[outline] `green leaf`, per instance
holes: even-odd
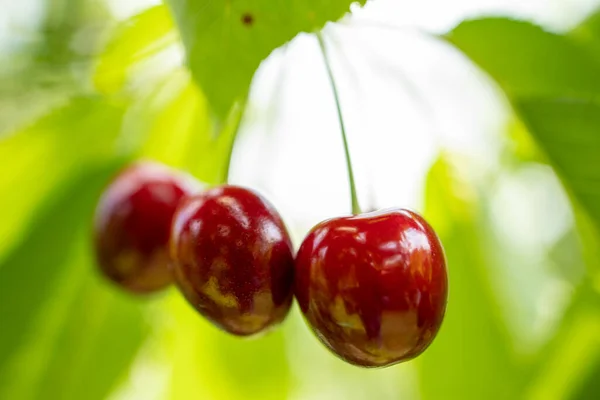
[[[124,107],[94,98],[79,98],[20,132],[15,133],[0,143],[0,153],[11,173],[0,178],[0,187],[3,191],[3,209],[12,211],[2,215],[8,226],[2,231],[18,245],[0,260],[0,319],[11,323],[4,324],[0,332],[0,398],[33,399],[43,397],[62,399],[104,399],[123,375],[145,334],[141,308],[129,299],[122,299],[106,289],[96,274],[89,241],[93,209],[106,182],[127,159],[131,150],[118,146]]]
[[[217,126],[211,123],[206,98],[192,79],[188,71],[180,69],[173,72],[158,88],[154,93],[140,101],[134,108],[135,115],[132,119],[136,125],[129,130],[138,132],[132,136],[139,136],[140,156],[158,160],[179,168],[186,169],[205,183],[218,184],[225,182],[230,152],[243,111],[242,107],[234,107],[226,120]]]
[[[427,178],[425,215],[439,234],[445,249],[449,268],[449,298],[445,320],[437,337],[429,349],[416,361],[419,372],[422,399],[500,399],[519,398],[522,388],[519,368],[514,359],[510,338],[498,307],[498,298],[493,289],[492,281],[494,277],[485,259],[478,217],[478,207],[473,188],[459,178],[451,164],[444,158],[440,158],[433,166]]]
[[[96,201],[104,184],[121,163],[113,163],[100,169],[90,169],[62,190],[64,195],[49,204],[34,222],[29,233],[22,242],[4,261],[0,269],[0,320],[11,321],[0,330],[0,398],[27,398],[35,388],[35,384],[43,373],[46,357],[51,356],[47,351],[47,346],[52,346],[53,337],[59,330],[65,315],[64,308],[69,302],[72,285],[78,286],[76,277],[90,276],[93,263],[74,264],[69,261],[78,252],[77,248],[80,237],[87,238]]]
[[[594,57],[600,62],[600,11],[596,11],[569,33],[568,36],[586,47],[592,55]]]
[[[57,339],[49,350],[51,355],[45,366],[42,379],[37,392],[39,397],[45,397],[55,399],[104,399],[124,379],[135,356],[149,331],[149,327],[144,318],[143,302],[138,299],[134,299],[109,287],[91,272],[95,266],[93,260],[89,259],[90,250],[83,246],[83,261],[78,267],[87,266],[86,277],[77,294],[70,305],[68,317],[63,323]]]
[[[600,125],[599,108],[596,100],[600,94],[600,65],[591,48],[585,46],[581,40],[576,40],[577,34],[563,36],[546,32],[533,24],[500,18],[489,18],[464,22],[447,35],[448,39],[494,78],[508,95],[511,102],[531,134],[561,177],[568,191],[591,217],[596,229],[600,229],[600,160],[597,156],[600,152]]]
[[[203,318],[176,292],[165,304],[165,312],[172,324],[162,326],[163,343],[168,343],[168,353],[172,374],[170,392],[173,399],[192,397],[196,398],[233,399],[277,399],[286,398],[291,385],[292,377],[286,353],[283,331],[279,329],[258,338],[245,339],[232,336],[219,330]]]
[[[3,170],[7,172],[0,175],[0,209],[11,211],[3,214],[0,226],[0,262],[6,252],[20,240],[36,211],[53,195],[60,195],[60,186],[66,183],[83,169],[111,160],[120,152],[125,155],[128,149],[119,149],[117,141],[121,132],[121,122],[124,111],[122,105],[103,102],[98,98],[75,98],[63,107],[52,112],[21,131],[12,133],[0,142],[0,158]]]
[[[600,66],[587,49],[566,37],[544,31],[543,29],[530,23],[503,18],[486,18],[463,22],[446,35],[446,39],[457,47],[495,79],[509,96],[524,97],[562,96],[567,97],[589,97],[600,93]]]
[[[554,167],[576,196],[581,205],[585,208],[600,229],[600,105],[589,101],[574,99],[524,99],[515,101],[517,109],[532,135],[552,161]]]
[[[600,358],[598,355],[598,351],[600,347],[597,342],[592,339],[592,343],[595,345],[596,355],[595,353],[596,359],[591,361],[592,367],[587,370],[581,380],[581,385],[575,389],[569,398],[575,400],[585,400],[597,397],[600,392],[600,381],[597,379],[600,374]],[[595,333],[600,336],[600,316],[596,315],[592,317],[595,319],[595,324],[591,326],[596,328]],[[588,357],[589,360],[592,357]]]
[[[589,399],[595,397],[594,392],[596,386],[598,365],[600,361],[600,296],[591,278],[579,283],[575,288],[570,304],[562,316],[560,324],[552,336],[539,351],[531,372],[532,376],[527,378],[531,383],[529,399]],[[592,224],[588,214],[582,212],[578,206],[574,210],[581,255],[589,271],[598,271],[600,267],[600,251],[598,247],[599,240],[597,231]],[[570,267],[574,261],[572,256],[566,266]]]
[[[221,0],[168,0],[174,13],[188,56],[188,61],[194,76],[218,117],[223,118],[227,115],[235,102],[242,99],[248,91],[253,76],[259,65],[273,50],[291,40],[300,32],[311,32],[319,29],[328,21],[336,21],[348,12],[353,0],[241,0],[237,1]],[[359,4],[364,4],[367,0],[359,0]]]
[[[161,5],[152,7],[124,22],[117,27],[112,37],[99,57],[93,76],[95,86],[101,93],[113,93],[122,89],[135,64],[140,62],[163,50],[175,42],[176,38],[173,22],[166,7]]]
[[[532,371],[534,375],[528,378],[530,385],[527,398],[534,400],[567,399],[590,399],[596,397],[591,390],[596,387],[597,375],[595,374],[600,357],[600,318],[598,296],[592,289],[584,284],[578,288],[573,300],[562,319],[559,329],[541,351],[536,363],[537,368]]]
[[[575,212],[579,233],[584,236],[584,257],[590,271],[598,270],[598,234],[600,226],[600,135],[600,110],[598,101],[600,74],[599,17],[595,15],[567,35],[551,34],[532,24],[497,18],[464,22],[447,35],[448,39],[494,78],[507,94],[515,110],[537,144],[561,178],[575,205]],[[579,290],[557,331],[540,353],[529,373],[537,378],[525,377],[531,384],[526,397],[534,399],[593,398],[592,392],[594,385],[585,384],[584,377],[592,373],[600,348],[598,337],[600,323],[594,294]]]
[[[275,400],[288,397],[291,380],[291,373],[286,353],[284,333],[281,328],[251,341],[246,341],[231,337],[219,332],[219,335],[215,337],[214,348],[218,356],[215,359],[215,364],[222,369],[223,376],[229,381],[237,395],[236,398],[248,398],[270,400]],[[246,396],[249,392],[252,396]]]

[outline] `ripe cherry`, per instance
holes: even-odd
[[[189,176],[154,162],[139,162],[131,165],[119,173],[106,189],[97,206],[95,217],[95,250],[100,269],[109,279],[132,292],[143,293],[155,291],[164,287],[172,282],[172,277],[168,267],[169,259],[168,244],[172,217],[180,200],[187,195],[197,192],[200,188],[200,184]]]
[[[199,312],[220,328],[235,335],[245,336],[255,334],[275,325],[284,319],[289,310],[293,296],[293,278],[294,262],[290,238],[279,215],[269,203],[254,192],[244,188],[232,186],[222,186],[205,191],[182,202],[173,220],[171,244],[175,280],[186,298]]]
[[[444,316],[447,299],[447,275],[445,258],[441,244],[435,233],[422,217],[410,211],[394,209],[328,220],[317,225],[304,240],[296,258],[295,294],[306,320],[319,339],[336,355],[347,362],[364,367],[388,366],[416,357],[428,347],[438,332]]]

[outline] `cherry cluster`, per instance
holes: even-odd
[[[416,357],[428,347],[438,332],[444,316],[447,298],[447,275],[445,258],[441,244],[433,230],[421,216],[403,209],[392,209],[327,220],[314,227],[304,240],[296,256],[288,233],[280,216],[270,203],[250,189],[228,185],[206,189],[192,177],[157,163],[137,162],[122,170],[108,186],[97,207],[95,223],[95,245],[99,267],[108,278],[122,287],[136,293],[154,292],[174,282],[192,306],[202,315],[224,331],[241,336],[250,336],[274,327],[285,318],[295,296],[308,324],[322,343],[343,360],[364,367],[388,366]]]

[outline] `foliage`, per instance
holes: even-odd
[[[596,133],[600,127],[598,116],[597,96],[600,91],[600,66],[596,52],[598,44],[589,34],[585,44],[578,40],[582,33],[595,27],[594,19],[583,25],[572,35],[559,35],[546,32],[532,24],[505,19],[491,18],[464,22],[447,35],[448,39],[483,68],[501,85],[538,144],[544,151],[576,198],[591,216],[596,226],[600,228],[600,203],[594,183],[600,179],[597,155],[600,151],[600,139]]]
[[[90,399],[136,395],[142,398],[238,398],[275,399],[329,394],[323,388],[346,398],[399,398],[401,393],[425,399],[589,399],[598,397],[597,375],[600,367],[600,307],[597,289],[600,265],[600,157],[600,14],[595,14],[568,33],[551,33],[531,23],[503,18],[486,18],[464,21],[442,38],[489,74],[513,107],[520,131],[506,135],[526,156],[509,151],[507,165],[498,165],[483,179],[474,178],[459,155],[442,153],[432,166],[425,183],[425,214],[443,238],[450,267],[450,299],[446,321],[438,338],[423,356],[406,366],[384,371],[365,371],[341,364],[320,348],[302,325],[296,309],[284,329],[249,342],[227,337],[199,319],[173,291],[141,300],[119,293],[96,275],[89,241],[94,204],[107,180],[130,159],[149,157],[189,171],[211,185],[225,181],[233,143],[244,113],[252,78],[263,59],[302,32],[313,32],[348,13],[351,1],[279,1],[175,0],[148,9],[113,28],[103,48],[81,55],[66,44],[92,21],[102,20],[105,28],[112,24],[103,8],[93,12],[95,1],[89,0],[69,17],[68,1],[49,9],[46,40],[25,54],[23,71],[3,72],[0,104],[11,103],[0,127],[0,216],[0,321],[0,399]],[[514,256],[493,228],[492,193],[499,182],[530,170],[556,173],[570,198],[573,220],[560,240],[536,248],[544,265],[559,265],[538,275],[519,266],[527,256]],[[532,291],[556,281],[569,288],[567,299],[540,340],[515,333],[513,314],[524,316],[542,297],[525,295],[501,277],[511,272]],[[173,53],[184,52],[189,67],[163,64]],[[518,345],[523,336],[537,345],[527,352]],[[24,92],[39,94],[29,110]],[[72,74],[72,66],[84,63],[86,73]],[[54,76],[51,85],[29,78]],[[137,374],[145,376],[145,388],[135,384]],[[314,380],[323,385],[315,388],[306,382]],[[95,50],[102,34],[92,39]],[[581,263],[587,269],[578,275]]]
[[[251,1],[245,0],[235,2],[203,0],[169,0],[180,29],[182,39],[187,50],[189,64],[193,74],[206,95],[215,113],[222,118],[226,115],[235,101],[243,98],[248,90],[253,75],[260,63],[276,48],[286,43],[300,32],[310,32],[320,28],[328,21],[338,19],[348,12],[352,1],[346,0],[321,1],[317,0],[294,1],[268,0]],[[360,0],[363,5],[366,0]]]

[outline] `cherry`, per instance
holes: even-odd
[[[241,336],[253,335],[277,324],[287,315],[293,298],[293,280],[294,262],[290,238],[279,215],[267,201],[252,191],[244,188],[226,185],[216,187],[184,200],[180,205],[173,220],[171,239],[171,254],[173,259],[175,281],[191,305],[218,327],[230,333]]]
[[[433,230],[422,217],[413,212],[401,209],[392,209],[327,220],[314,227],[302,243],[296,259],[295,294],[307,322],[318,338],[336,355],[347,362],[364,367],[388,366],[416,357],[428,347],[438,332],[444,316],[447,298],[447,275],[445,258],[441,244]]]
[[[100,200],[95,212],[95,247],[98,264],[101,270],[109,279],[132,292],[143,293],[155,291],[164,287],[172,282],[172,277],[168,267],[169,259],[168,244],[172,217],[180,200],[187,195],[197,192],[200,188],[200,184],[189,176],[178,172],[158,163],[145,161],[135,163],[122,170],[107,187]]]

